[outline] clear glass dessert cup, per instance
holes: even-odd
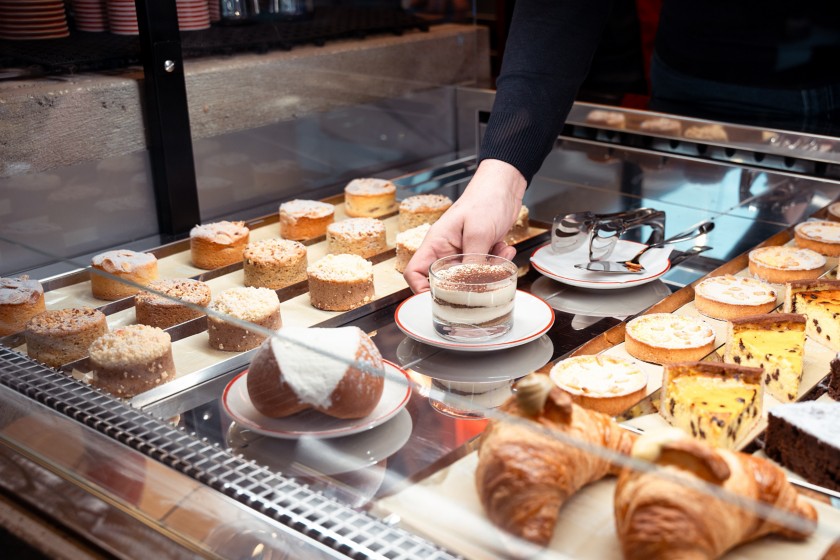
[[[432,316],[435,331],[445,339],[465,343],[485,341],[502,336],[511,330],[513,323],[513,315],[517,281],[517,266],[509,260],[492,255],[482,254],[460,254],[442,258],[431,264],[429,277],[432,302]]]

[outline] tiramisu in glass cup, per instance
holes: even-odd
[[[502,336],[512,329],[517,280],[517,267],[511,261],[497,256],[481,254],[461,254],[442,258],[431,264],[429,277],[432,301],[432,314],[435,331],[442,337],[456,342],[478,342]]]

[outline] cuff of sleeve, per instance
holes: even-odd
[[[497,159],[510,164],[517,168],[529,184],[541,166],[543,161],[554,145],[555,135],[553,131],[548,129],[542,124],[532,122],[525,113],[500,112],[494,111],[491,115],[485,135],[482,140],[478,162],[488,159]]]

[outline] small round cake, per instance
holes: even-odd
[[[556,385],[571,395],[573,401],[581,406],[613,416],[623,412],[638,402],[645,396],[647,384],[647,376],[637,363],[618,357],[599,355],[585,355],[565,359],[555,364],[550,371],[550,376]]]
[[[749,271],[755,277],[770,283],[781,284],[796,280],[814,279],[820,277],[825,269],[826,258],[813,250],[786,245],[782,246],[761,247],[753,250],[749,253]]]
[[[159,328],[146,325],[130,325],[115,330],[100,337],[91,344],[89,349],[90,363],[93,373],[93,384],[114,395],[123,398],[130,398],[153,388],[174,378],[176,373],[172,352],[170,335]]]
[[[359,307],[374,300],[373,266],[370,262],[357,255],[349,254],[341,254],[335,255],[329,254],[308,267],[307,272],[309,283],[309,293],[312,305],[319,309],[331,311],[345,311]]]
[[[23,331],[28,321],[34,316],[46,310],[44,293],[43,288],[39,281],[30,279],[27,275],[16,278],[0,278],[0,337]]]
[[[206,283],[192,279],[163,279],[151,282],[148,286],[151,291],[143,291],[135,295],[134,301],[136,318],[138,323],[165,329],[174,325],[204,316],[204,312],[185,306],[184,302],[203,307],[207,306],[211,300],[211,289]],[[166,294],[168,298],[159,294]],[[176,298],[178,301],[169,298]]]
[[[833,221],[840,222],[840,202],[834,202],[827,207],[827,212],[826,216],[828,220]]]
[[[840,222],[826,221],[807,221],[796,225],[794,229],[795,242],[797,246],[813,250],[825,256],[840,256]]]
[[[209,270],[240,262],[242,258],[243,251],[249,240],[249,229],[241,222],[222,221],[196,226],[190,232],[190,240],[191,256],[193,265],[199,268]]]
[[[142,288],[123,282],[129,281],[142,286],[146,286],[152,281],[158,278],[157,258],[152,254],[127,250],[113,250],[93,257],[90,278],[92,295],[96,298],[104,300],[116,300],[135,295]],[[97,270],[107,273],[112,276],[107,276],[96,272]]]
[[[643,361],[661,364],[675,363],[700,360],[715,349],[715,332],[703,319],[666,313],[654,313],[637,317],[627,323],[625,334],[625,349],[630,355]]]
[[[395,267],[398,272],[403,273],[407,265],[422,243],[431,226],[430,224],[423,224],[400,233],[396,237],[396,254]]]
[[[281,204],[279,210],[280,235],[285,239],[296,240],[303,240],[315,238],[325,235],[327,226],[334,221],[335,207],[331,204],[319,201],[295,199]]]
[[[105,316],[101,311],[90,308],[70,308],[57,310],[48,310],[32,318],[26,325],[25,335],[27,355],[51,367],[57,367],[80,359],[88,355],[88,348],[94,340],[108,332],[108,327]]]
[[[529,220],[529,209],[523,204],[520,209],[516,220],[506,235],[506,242],[509,244],[513,244],[527,237],[530,225]]]
[[[602,125],[622,129],[626,127],[626,119],[624,114],[620,112],[603,110],[593,110],[588,113],[586,117],[586,122],[593,124]]]
[[[355,217],[379,217],[397,212],[396,193],[396,188],[394,184],[387,180],[375,178],[358,178],[349,182],[344,189],[345,197],[345,211],[348,216]]]
[[[297,241],[282,239],[267,239],[251,243],[247,246],[243,254],[244,282],[246,286],[268,288],[275,290],[306,280],[307,254],[305,246]]]
[[[345,419],[362,418],[370,414],[380,401],[384,385],[384,376],[376,374],[384,368],[381,354],[369,336],[357,327],[327,328],[311,328],[287,327],[261,345],[251,362],[247,376],[247,389],[251,402],[260,413],[271,418],[283,418],[310,408],[332,417]],[[363,364],[373,372],[357,368],[352,364]],[[328,355],[312,350],[306,346],[324,350]]]
[[[663,117],[646,119],[639,124],[639,129],[648,132],[676,135],[680,134],[681,130],[681,123],[677,120]]]
[[[327,228],[326,236],[327,244],[327,252],[333,254],[354,254],[366,258],[374,256],[387,250],[386,231],[384,223],[380,220],[373,218],[351,218],[330,224]]]
[[[271,330],[277,330],[282,326],[279,297],[273,290],[267,288],[245,287],[238,287],[226,290],[213,299],[209,308],[215,312]],[[208,330],[210,347],[231,352],[242,352],[259,346],[266,338],[264,334],[225,320],[215,315],[208,315]]]
[[[453,202],[449,197],[437,194],[421,194],[406,198],[399,204],[398,227],[398,231],[403,232],[423,224],[432,224],[438,220],[448,208],[452,206]]]
[[[712,318],[724,320],[740,317],[767,313],[777,306],[777,292],[770,284],[750,277],[729,275],[725,275],[706,278],[695,286],[695,307],[702,314]]]

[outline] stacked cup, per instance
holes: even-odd
[[[190,31],[210,28],[210,18],[207,0],[176,0],[176,4],[178,16],[179,28],[182,31]]]
[[[105,0],[73,0],[72,5],[76,29],[89,32],[103,32],[109,29],[106,4]]]
[[[35,40],[61,38],[69,36],[69,32],[63,0],[0,0],[0,39],[17,40]]]
[[[107,0],[107,10],[110,29],[112,33],[122,35],[139,35],[135,2],[134,0]]]

